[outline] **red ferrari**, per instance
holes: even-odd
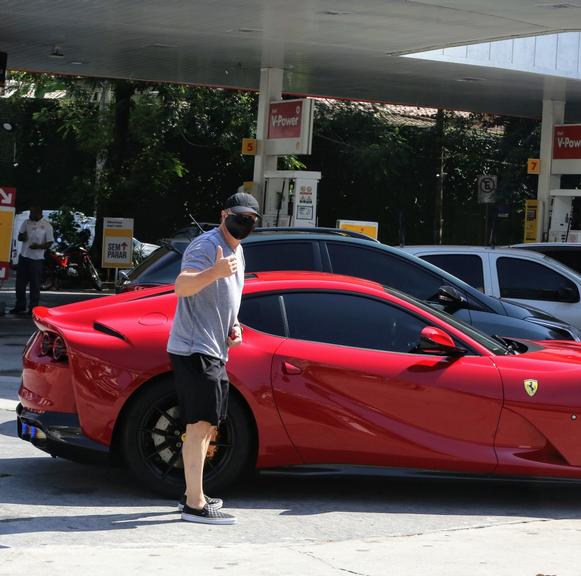
[[[581,478],[581,345],[569,342],[541,342],[494,339],[413,298],[366,280],[317,273],[275,272],[248,276],[239,320],[244,324],[244,344],[232,351],[228,367],[232,388],[229,413],[208,455],[205,481],[209,490],[218,489],[251,470],[302,465],[353,465],[481,474]],[[174,290],[161,287],[53,308],[36,308],[33,315],[39,329],[26,346],[18,416],[18,435],[48,453],[71,458],[104,457],[125,463],[143,484],[164,495],[182,494],[181,427],[165,345],[175,306]]]

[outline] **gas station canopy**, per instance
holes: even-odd
[[[258,90],[261,67],[283,68],[285,93],[390,102],[540,117],[543,98],[567,100],[567,115],[581,109],[581,80],[498,68],[400,57],[405,54],[507,38],[581,30],[581,2],[528,0],[168,0],[0,0],[0,51],[7,52],[9,69],[98,77],[177,82]]]

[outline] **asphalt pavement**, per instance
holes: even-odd
[[[106,466],[90,466],[53,458],[17,438],[14,411],[21,371],[21,350],[35,328],[29,317],[0,316],[0,575],[41,574],[48,576],[68,573],[89,575],[181,573],[247,576],[316,574],[323,576],[353,575],[532,576],[581,576],[581,484],[402,477],[374,474],[333,477],[263,474],[222,494],[226,510],[238,516],[238,525],[215,527],[183,523],[172,502],[141,490],[125,470]],[[98,294],[43,294],[44,303],[53,305]],[[0,289],[0,302],[12,296]]]

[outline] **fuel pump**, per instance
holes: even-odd
[[[548,238],[548,242],[565,242],[580,241],[581,237],[581,230],[573,230],[572,225],[573,203],[576,198],[581,197],[581,190],[577,189],[559,189],[550,191],[551,201],[551,208]]]
[[[262,226],[267,227],[281,226],[286,227],[315,227],[317,223],[317,187],[321,176],[321,172],[303,171],[293,171],[278,170],[265,172],[264,198],[261,204],[265,208],[262,220]]]

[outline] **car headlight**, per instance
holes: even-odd
[[[545,327],[550,329],[560,334],[564,335],[564,339],[568,339],[573,340],[578,342],[581,341],[581,331],[575,327],[569,324],[546,320],[533,317],[527,317],[526,320]]]

